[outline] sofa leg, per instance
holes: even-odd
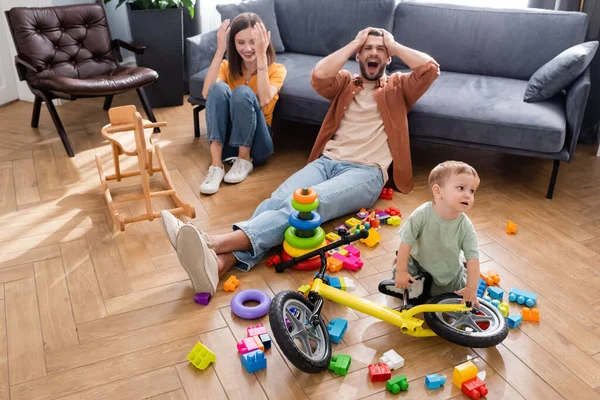
[[[42,101],[42,97],[36,96],[35,98],[32,115],[31,123],[31,127],[34,128],[38,128],[40,114]]]
[[[109,95],[105,97],[105,100],[103,108],[106,112],[107,111],[111,108],[113,97],[113,95]]]
[[[153,112],[152,107],[147,97],[143,88],[139,88],[135,90],[137,91],[137,92],[145,112],[148,118],[151,122],[157,122]],[[160,133],[160,128],[154,128],[154,133]]]
[[[69,140],[67,134],[55,108],[51,98],[48,96],[44,96],[42,100],[46,103],[48,110],[60,137],[64,147],[69,157],[74,157],[74,153]]]
[[[199,113],[206,107],[199,105],[193,109],[194,129],[195,137],[198,138],[200,137],[200,130]]]
[[[558,160],[554,160],[552,173],[549,186],[548,189],[547,196],[546,196],[548,199],[552,199],[555,186],[559,169],[560,165],[560,161]]]

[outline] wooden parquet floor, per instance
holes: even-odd
[[[522,323],[498,348],[472,349],[455,346],[439,338],[417,339],[406,336],[393,326],[338,305],[326,304],[323,314],[329,319],[339,316],[351,321],[342,343],[334,346],[334,352],[353,356],[349,374],[342,378],[328,373],[310,376],[293,368],[276,347],[267,352],[268,370],[247,374],[241,365],[234,344],[245,335],[245,328],[258,322],[238,319],[230,311],[231,294],[220,289],[206,308],[193,303],[193,290],[158,220],[129,225],[125,233],[114,231],[101,191],[94,156],[99,153],[109,174],[113,169],[109,146],[99,133],[107,118],[99,98],[66,103],[58,108],[77,155],[68,159],[44,106],[38,130],[29,127],[32,103],[16,102],[0,108],[0,367],[0,399],[210,399],[389,398],[383,384],[370,384],[366,366],[392,347],[407,360],[402,371],[410,380],[409,398],[447,399],[465,397],[450,383],[453,366],[471,358],[485,374],[490,399],[600,399],[600,161],[593,146],[580,146],[572,164],[561,167],[554,200],[544,199],[552,162],[451,147],[413,144],[416,189],[408,196],[395,193],[393,201],[379,201],[380,206],[394,205],[407,215],[428,198],[426,179],[430,168],[446,159],[461,159],[475,166],[483,179],[470,215],[478,231],[484,270],[493,269],[501,273],[501,288],[517,287],[539,293],[540,323]],[[156,110],[157,117],[169,124],[158,137],[179,194],[196,207],[198,227],[213,233],[229,231],[232,223],[250,217],[254,208],[286,178],[305,164],[316,128],[282,123],[276,131],[276,153],[266,166],[257,168],[242,185],[223,185],[215,196],[198,196],[198,189],[210,159],[205,135],[199,140],[194,138],[191,105]],[[389,277],[398,242],[398,228],[383,227],[381,244],[371,250],[361,245],[365,267],[358,272],[346,275],[356,279],[357,295],[385,304],[396,304],[376,291],[378,282]],[[257,288],[271,294],[306,283],[312,274],[296,271],[277,274],[261,263],[248,273],[234,272],[241,282],[240,289]],[[185,357],[198,340],[217,353],[217,363],[201,373],[189,365]],[[440,391],[430,392],[424,387],[424,375],[435,372],[446,375],[449,381]],[[111,184],[117,193],[134,193],[136,180]],[[518,234],[509,236],[503,231],[509,218],[518,224]],[[138,103],[132,95],[116,97],[115,105]],[[140,201],[120,211],[134,214],[144,209]],[[126,168],[136,168],[134,159],[125,161]],[[156,209],[172,205],[156,201]],[[327,224],[327,229],[339,224],[339,220]],[[266,316],[259,321],[269,326]]]

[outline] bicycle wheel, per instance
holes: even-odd
[[[313,313],[314,305],[299,292],[291,290],[279,292],[272,300],[269,313],[270,324],[275,339],[281,350],[294,366],[306,373],[319,373],[328,369],[332,352],[327,327],[320,317],[316,328],[309,323],[309,316]]]
[[[462,346],[476,348],[483,348],[496,346],[504,340],[508,334],[508,327],[504,318],[498,309],[486,301],[479,299],[481,307],[478,312],[443,312],[423,313],[427,325],[439,336],[451,342]],[[463,298],[453,293],[448,293],[431,298],[427,303],[440,304],[460,304]]]

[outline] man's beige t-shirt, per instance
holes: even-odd
[[[328,141],[322,155],[335,160],[367,165],[380,166],[385,183],[388,179],[388,169],[392,161],[392,157],[382,118],[373,95],[373,91],[376,84],[363,82],[363,90],[358,91],[345,111],[339,127],[332,139]]]

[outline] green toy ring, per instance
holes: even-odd
[[[292,199],[292,207],[296,210],[302,212],[310,212],[318,208],[319,204],[320,204],[319,199],[317,199],[311,203],[305,204],[300,203],[298,202],[294,199]]]
[[[296,228],[291,226],[286,229],[284,236],[285,236],[285,241],[289,243],[292,246],[299,249],[312,249],[319,246],[325,239],[325,233],[323,229],[319,226],[315,231],[315,236],[308,238],[304,238],[296,236]]]

